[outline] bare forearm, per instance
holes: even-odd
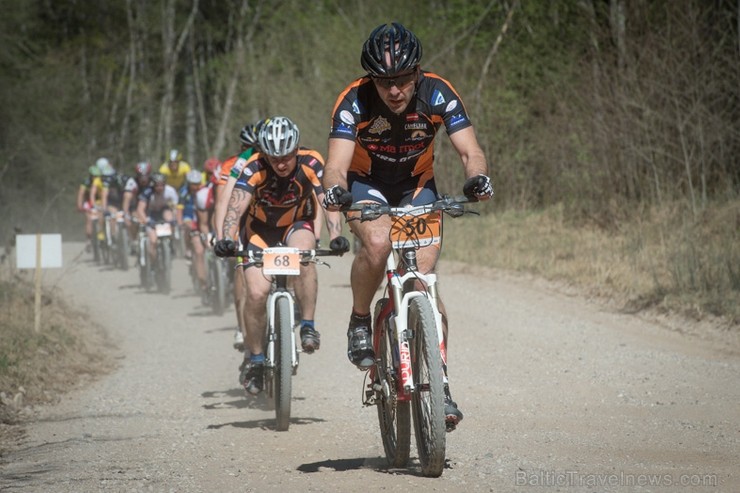
[[[325,219],[327,230],[329,234],[330,240],[342,235],[342,214],[338,212],[334,211],[324,211]]]
[[[245,211],[251,197],[251,195],[243,190],[239,189],[234,189],[232,192],[227,205],[224,219],[221,230],[223,239],[231,238],[235,238],[238,230],[238,224],[241,217]]]
[[[324,171],[324,175],[322,181],[322,185],[325,190],[330,188],[336,184],[342,188],[347,189],[347,181],[346,172],[343,168],[336,166],[327,166]]]

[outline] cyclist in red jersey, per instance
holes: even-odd
[[[258,137],[260,152],[249,159],[237,180],[230,198],[222,233],[223,239],[216,243],[213,251],[220,256],[232,255],[237,245],[231,238],[239,231],[241,243],[252,251],[281,244],[300,249],[315,249],[315,222],[319,201],[324,199],[320,179],[323,168],[323,158],[317,151],[299,147],[299,128],[287,117],[269,118],[260,129]],[[241,368],[245,371],[243,380],[246,391],[254,395],[263,389],[264,358],[263,352],[266,318],[266,302],[272,282],[260,269],[244,268],[243,272],[247,289],[245,315],[247,332],[245,358]],[[294,285],[302,316],[300,334],[303,351],[309,354],[320,348],[320,336],[314,325],[314,316],[318,286],[315,263],[300,266],[301,275],[296,277]],[[335,212],[325,214],[327,228],[331,238],[330,249],[348,251],[349,241],[341,235],[341,215]],[[244,227],[238,228],[243,217]]]
[[[461,98],[450,83],[438,75],[420,69],[422,46],[417,37],[398,22],[377,26],[362,47],[361,64],[367,75],[353,81],[341,92],[334,107],[323,184],[325,191],[324,206],[329,210],[338,210],[347,202],[375,202],[396,206],[409,204],[420,205],[433,202],[439,197],[434,180],[434,138],[443,124],[453,145],[459,155],[465,172],[464,194],[484,200],[494,195],[485,158]],[[384,217],[374,221],[353,221],[350,228],[362,243],[354,258],[351,274],[353,305],[348,331],[348,356],[351,362],[363,370],[373,365],[375,357],[372,347],[370,307],[376,291],[383,279],[386,260],[392,247],[388,239],[391,219]],[[418,266],[425,274],[434,271],[439,255],[439,245],[421,248],[418,252]],[[445,410],[448,420],[456,424],[463,418],[447,389]],[[439,309],[443,316],[444,334],[447,341],[446,311],[440,301]]]

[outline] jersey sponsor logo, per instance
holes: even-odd
[[[246,159],[242,158],[238,158],[240,159],[237,159],[232,168],[232,176],[234,173],[235,170],[237,174],[237,176],[241,173],[244,168],[244,166],[246,163]]]
[[[416,151],[422,149],[426,147],[426,143],[422,142],[418,142],[420,143],[408,144],[399,146],[399,151],[402,153],[408,153]]]
[[[428,135],[427,133],[421,130],[415,130],[411,135],[411,140],[422,140],[429,136]]]
[[[379,116],[380,117],[376,118],[368,132],[372,134],[380,134],[388,130],[390,130],[391,126],[389,122],[383,117]]]
[[[434,106],[438,106],[444,104],[446,101],[444,97],[441,92],[437,89],[436,88],[434,92],[432,95],[431,104]]]
[[[346,125],[342,123],[334,129],[334,132],[347,134],[354,135],[354,133],[351,128],[350,128]]]
[[[415,123],[406,123],[404,127],[407,130],[423,130],[427,128],[427,123],[425,122],[419,122]]]
[[[450,101],[445,109],[445,112],[450,112],[454,110],[457,106],[458,105],[458,101],[457,100],[454,100]]]
[[[361,108],[359,103],[358,100],[354,100],[352,104],[352,111],[356,114],[361,114]]]
[[[467,121],[467,118],[462,114],[458,114],[453,116],[450,120],[450,121],[449,127],[453,127],[466,121]]]
[[[251,169],[247,167],[247,168],[244,169],[243,174],[248,177],[253,175],[253,173],[252,169]]]
[[[366,146],[368,150],[375,152],[396,153],[398,148],[394,145],[384,145],[370,144]]]
[[[346,110],[342,110],[339,115],[342,122],[349,125],[354,125],[355,121],[354,117],[350,111]]]

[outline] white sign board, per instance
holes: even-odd
[[[62,240],[60,234],[41,234],[40,263],[39,267],[44,268],[62,268]],[[36,268],[37,258],[37,235],[16,235],[16,254],[17,268],[21,269]]]

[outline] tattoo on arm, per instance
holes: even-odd
[[[240,189],[234,189],[230,197],[227,205],[226,214],[222,229],[222,238],[233,238],[237,231],[239,220],[245,211],[251,195],[245,191]]]

